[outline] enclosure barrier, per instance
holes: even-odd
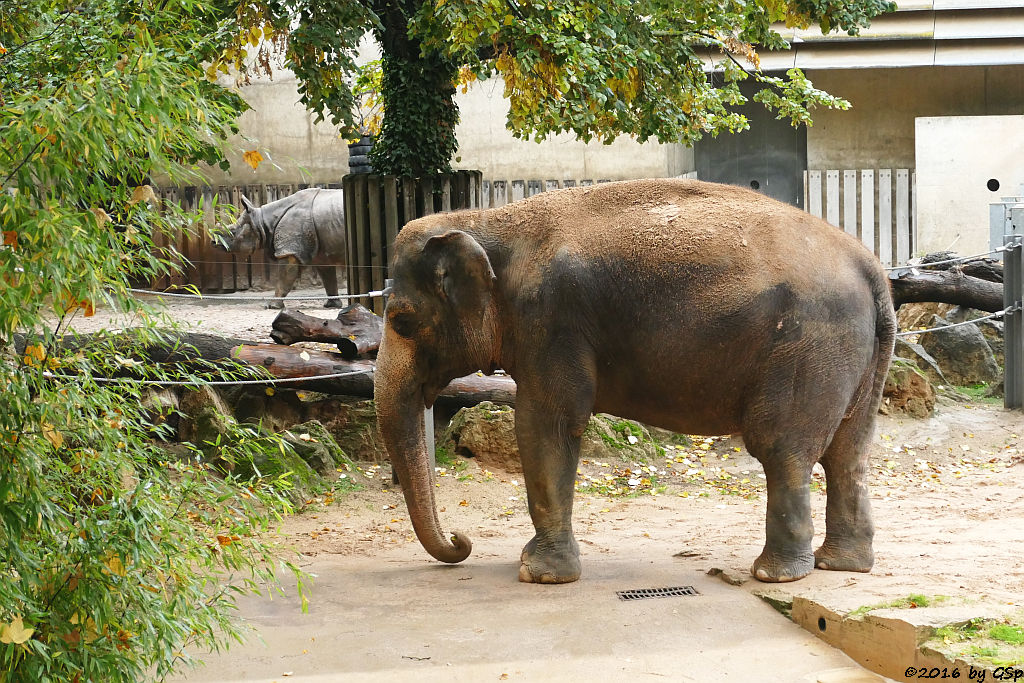
[[[1004,305],[1007,311],[1004,323],[1004,352],[1005,356],[1004,377],[1004,407],[1008,409],[1018,409],[1024,407],[1024,313],[1021,308],[1024,297],[1024,248],[1021,235],[1006,235],[1004,239]]]
[[[887,266],[907,261],[917,244],[916,229],[916,175],[913,169],[858,169],[854,170],[809,170],[805,172],[805,206],[808,212],[819,217],[857,238]]]

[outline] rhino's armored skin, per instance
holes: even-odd
[[[244,211],[227,231],[214,236],[214,245],[232,253],[248,256],[258,249],[264,249],[268,257],[282,263],[275,289],[275,298],[267,303],[267,308],[284,308],[284,299],[293,287],[303,265],[316,267],[328,296],[326,307],[340,308],[343,304],[338,297],[339,291],[336,267],[346,265],[346,243],[342,190],[308,188],[260,207],[255,206],[243,196]]]

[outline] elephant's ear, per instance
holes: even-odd
[[[451,230],[430,238],[423,247],[424,258],[433,263],[434,273],[438,296],[447,301],[455,308],[459,315],[471,320],[481,316],[489,302],[496,278],[488,256],[480,244],[467,233],[457,230]]]
[[[252,203],[246,196],[242,195],[241,200],[243,204],[246,211],[250,212],[254,211],[256,207]]]

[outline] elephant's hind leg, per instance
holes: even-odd
[[[827,491],[825,540],[815,553],[815,566],[821,569],[867,572],[872,568],[874,556],[872,548],[873,530],[868,489],[866,480],[869,462],[868,446],[874,431],[874,415],[877,409],[876,401],[863,400],[851,415],[843,420],[821,460],[826,476]]]
[[[516,432],[528,495],[529,510],[537,533],[522,550],[519,581],[537,583],[565,583],[578,580],[581,570],[578,544],[573,533],[571,518],[581,436],[589,418],[593,403],[592,392],[579,388],[592,386],[588,380],[578,383],[566,381],[562,386],[575,387],[571,397],[553,397],[550,388],[532,389],[521,385],[517,397]]]
[[[768,582],[783,582],[796,580],[809,574],[814,569],[813,536],[810,501],[810,484],[813,465],[819,460],[843,415],[843,391],[834,396],[829,393],[782,391],[778,388],[806,386],[807,378],[802,372],[780,373],[775,375],[768,384],[772,389],[758,395],[744,421],[744,439],[749,451],[761,464],[765,472],[767,489],[766,538],[763,550],[752,566],[751,573],[757,579]]]
[[[763,550],[751,567],[751,574],[759,580],[767,582],[786,582],[796,580],[810,574],[815,564],[812,550],[813,526],[811,519],[809,488],[814,455],[797,443],[785,443],[781,439],[773,444],[763,444],[753,439],[747,442],[748,451],[761,462],[765,472],[767,488],[766,539]]]

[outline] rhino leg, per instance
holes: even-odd
[[[280,266],[275,293],[275,298],[267,302],[266,308],[271,309],[284,309],[284,299],[291,290],[300,273],[300,265],[298,261],[295,257],[287,257],[286,261]]]
[[[325,266],[316,266],[328,298],[324,308],[343,308],[344,302],[338,296],[339,292],[336,266],[331,265]]]

